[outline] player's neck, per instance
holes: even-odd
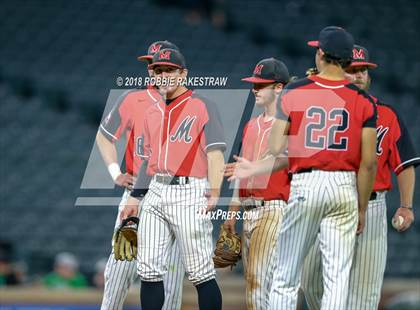
[[[340,67],[333,65],[325,65],[317,76],[318,76],[321,78],[328,80],[336,81],[343,80],[345,79],[344,70]]]
[[[179,96],[186,92],[189,89],[185,88],[187,87],[182,86],[178,87],[173,93],[167,93],[166,95],[166,99],[174,99]]]
[[[274,101],[264,108],[264,121],[268,121],[274,118],[276,114],[276,101]]]

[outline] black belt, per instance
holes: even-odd
[[[310,168],[306,168],[302,169],[294,173],[295,174],[307,173],[311,173],[311,172],[315,171],[318,169]],[[337,170],[335,171],[349,172],[349,170]],[[320,170],[318,170],[318,171],[322,171]],[[332,170],[331,172],[333,172]]]
[[[307,168],[300,170],[294,173],[296,174],[305,173],[309,173],[313,171],[315,169],[311,168]],[[376,200],[378,195],[377,192],[372,192],[369,199],[370,201],[375,200]]]
[[[189,180],[190,181],[188,176],[179,176],[161,175],[155,175],[155,178],[156,182],[167,185],[180,185],[189,184]]]
[[[308,173],[312,172],[314,169],[312,168],[305,168],[300,170],[296,172],[295,173],[295,174]]]
[[[370,196],[369,201],[376,200],[378,195],[377,192],[372,192]]]
[[[311,168],[306,168],[301,170],[300,170],[294,173],[295,174],[305,173],[309,173],[313,171],[313,169]],[[288,172],[288,177],[291,182],[293,178],[293,174],[292,172]]]
[[[249,211],[258,207],[262,207],[265,206],[265,201],[263,200],[257,200],[252,198],[248,198],[248,199],[243,200],[241,204],[245,211]]]

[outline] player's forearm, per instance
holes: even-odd
[[[117,158],[117,152],[114,144],[110,141],[99,131],[98,132],[96,136],[96,142],[98,146],[99,150],[104,161],[113,180],[115,181],[117,178],[121,173],[120,167]]]
[[[234,188],[231,201],[231,204],[241,204],[239,196],[240,179],[236,179],[234,183]]]
[[[366,211],[368,204],[370,196],[372,192],[375,180],[376,172],[376,161],[373,163],[365,164],[361,164],[357,176],[357,183],[358,199],[359,211]]]
[[[214,150],[207,153],[208,167],[208,179],[210,186],[210,194],[214,197],[218,197],[220,194],[221,185],[223,180],[224,162],[224,158],[223,153],[219,150]]]
[[[239,198],[239,194],[240,182],[237,178],[237,180],[235,180],[235,187],[233,193],[231,202],[230,202],[228,211],[232,213],[230,214],[237,214],[241,209],[241,202]],[[236,217],[232,217],[229,221],[236,222]]]
[[[107,166],[108,166],[113,163],[118,163],[117,158],[117,152],[114,144],[110,141],[99,131],[98,132],[96,136],[96,142],[102,157],[106,165]]]
[[[270,131],[269,139],[268,141],[269,149],[270,153],[276,157],[277,156],[285,151],[287,146],[287,140],[288,124],[286,121],[277,119],[274,123]]]
[[[376,175],[377,164],[376,145],[376,128],[371,127],[367,127],[362,129],[361,144],[361,159],[357,177],[358,202],[360,211],[366,211],[371,193],[373,189],[374,184]]]
[[[132,190],[130,195],[135,198],[140,199],[144,197],[147,194],[150,183],[153,177],[147,174],[148,161],[143,161],[138,173],[138,177],[134,186],[133,190]]]
[[[137,198],[132,196],[129,196],[125,204],[125,205],[130,206],[135,206],[139,207],[141,198]]]
[[[277,157],[269,156],[265,158],[266,159],[256,161],[255,164],[255,169],[253,175],[258,175],[276,172],[285,168],[288,166],[288,158],[284,156]]]
[[[398,174],[397,179],[400,195],[400,205],[403,206],[408,207],[412,207],[413,205],[413,199],[415,184],[415,173],[414,168],[415,167],[411,166],[402,171]]]

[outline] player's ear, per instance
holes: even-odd
[[[284,84],[280,83],[277,83],[274,88],[274,90],[277,96],[278,95],[279,95],[284,87]]]
[[[183,70],[182,68],[181,75],[183,78],[187,77],[188,73],[188,69],[184,68]]]

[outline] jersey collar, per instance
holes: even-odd
[[[177,97],[172,100],[169,105],[165,105],[167,104],[162,100],[160,100],[162,107],[167,107],[167,109],[171,109],[176,106],[182,101],[189,98],[192,94],[192,90],[188,90],[186,91]]]
[[[341,80],[330,80],[322,78],[316,75],[314,75],[307,78],[313,81],[318,85],[325,88],[330,88],[334,89],[335,88],[339,88],[343,87],[348,84],[349,84],[349,81],[345,79]]]
[[[161,96],[157,89],[154,87],[150,85],[148,85],[146,91],[149,96],[154,102],[158,102],[161,98]]]

